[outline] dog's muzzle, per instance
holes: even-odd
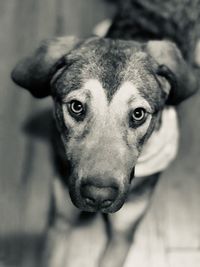
[[[71,191],[70,193],[72,201],[76,206],[82,210],[91,212],[95,212],[99,211],[105,213],[110,213],[115,212],[120,209],[124,202],[126,198],[126,193],[125,186],[122,187],[114,178],[90,177],[81,179],[83,180],[79,182],[75,186],[75,192]]]

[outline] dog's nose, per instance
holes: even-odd
[[[86,204],[87,205],[96,209],[108,208],[116,199],[117,198],[118,190],[116,187],[109,186],[101,187],[89,184],[86,184],[81,187],[81,194]]]

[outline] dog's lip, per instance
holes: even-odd
[[[112,208],[112,206],[111,206],[107,208],[96,208],[88,206],[83,206],[85,207],[79,207],[79,209],[83,210],[81,211],[92,212],[96,212],[107,213],[105,214],[110,213],[114,213],[118,211],[121,207],[117,208]]]
[[[120,210],[122,206],[123,206],[125,201],[123,200],[121,201],[119,201],[115,202],[107,207],[102,207],[94,206],[94,207],[89,205],[84,201],[80,203],[81,202],[77,203],[76,201],[73,201],[74,205],[82,211],[90,212],[94,212],[109,213],[114,213]]]
[[[77,202],[76,200],[72,199],[73,204],[79,209],[82,211],[90,212],[94,212],[109,213],[114,213],[116,212],[123,206],[124,202],[125,201],[120,201],[120,203],[118,202],[119,203],[114,202],[114,203],[107,207],[102,208],[97,206],[93,207],[94,206],[86,205],[88,204],[84,201],[79,201]]]

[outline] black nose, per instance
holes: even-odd
[[[86,205],[87,205],[96,209],[107,208],[115,201],[117,197],[118,191],[117,187],[108,186],[102,187],[97,186],[89,184],[86,184],[81,187],[81,195],[85,201]]]

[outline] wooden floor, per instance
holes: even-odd
[[[28,93],[18,88],[9,79],[10,71],[15,63],[21,56],[25,55],[35,47],[41,39],[56,35],[73,34],[84,36],[90,35],[93,25],[113,12],[99,0],[0,0],[0,141],[0,266],[22,266],[26,267],[37,266],[36,260],[41,249],[42,232],[44,231],[48,209],[50,186],[54,171],[51,165],[51,161],[47,135],[49,127],[48,123],[42,120],[47,108],[52,104],[50,99],[37,101],[31,98]],[[200,147],[199,143],[200,122],[199,118],[200,96],[199,94],[180,106],[179,110],[181,125],[181,144],[178,158],[165,173],[157,189],[151,209],[140,227],[126,263],[125,267],[200,267]],[[72,234],[72,249],[69,257],[73,263],[72,267],[85,266],[90,267],[97,257],[105,241],[102,221],[97,217],[91,224],[80,227]],[[80,258],[83,260],[80,265]]]

